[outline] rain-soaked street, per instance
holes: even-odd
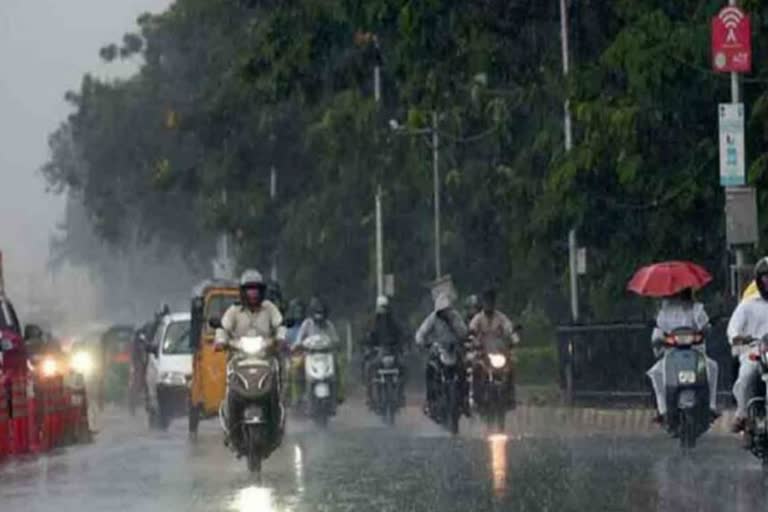
[[[266,462],[261,482],[247,474],[244,461],[237,461],[224,447],[215,421],[206,422],[196,442],[188,441],[184,420],[177,421],[167,433],[149,432],[141,419],[111,410],[102,419],[102,430],[94,444],[65,450],[46,457],[10,462],[0,468],[0,502],[2,510],[73,512],[78,511],[330,511],[584,511],[765,511],[766,489],[760,464],[739,449],[734,438],[711,434],[703,439],[691,458],[682,458],[674,441],[660,435],[595,435],[537,436],[535,432],[511,432],[508,437],[485,438],[479,425],[455,439],[442,433],[410,407],[395,430],[384,429],[360,404],[347,406],[327,432],[318,433],[309,425],[295,420],[282,448]]]

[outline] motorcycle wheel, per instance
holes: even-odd
[[[259,444],[260,446],[261,433],[259,427],[255,425],[251,425],[246,429],[247,457],[247,464],[248,470],[252,473],[260,473],[262,468],[262,457]]]
[[[190,402],[188,412],[188,428],[190,436],[194,438],[197,436],[200,418],[200,409],[197,405]]]
[[[395,422],[397,391],[393,382],[389,382],[386,389],[386,395],[384,403],[384,421],[386,425],[393,426]]]
[[[696,420],[694,412],[689,410],[687,410],[680,414],[680,422],[679,426],[680,438],[680,445],[683,451],[688,451],[694,449],[696,442]]]
[[[326,405],[322,403],[316,403],[311,404],[312,412],[312,417],[314,422],[316,426],[322,429],[327,428],[329,420],[329,412]]]
[[[459,403],[459,399],[458,384],[450,385],[445,412],[446,415],[445,420],[447,423],[447,428],[452,435],[458,435],[459,431],[459,422],[461,414]]]

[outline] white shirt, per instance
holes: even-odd
[[[734,337],[750,337],[759,339],[768,334],[768,301],[759,296],[742,300],[734,311],[730,319],[727,330],[728,340],[732,345]],[[747,347],[734,347],[733,353],[737,354],[747,349]]]

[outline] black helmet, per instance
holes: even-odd
[[[756,264],[754,268],[754,277],[757,288],[759,292],[763,299],[768,300],[768,290],[764,284],[762,278],[768,274],[768,257],[762,257]]]
[[[321,317],[322,319],[326,319],[328,315],[328,309],[324,303],[317,297],[311,297],[309,304],[309,314],[315,317]]]

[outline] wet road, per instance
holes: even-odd
[[[577,435],[540,437],[511,432],[508,438],[484,438],[480,426],[456,439],[446,436],[411,408],[394,431],[385,429],[360,406],[348,406],[327,432],[317,433],[310,425],[294,421],[283,447],[266,462],[261,483],[247,474],[244,461],[237,461],[223,446],[215,421],[208,421],[194,444],[187,439],[184,420],[178,420],[167,433],[148,432],[142,420],[114,411],[102,418],[102,431],[93,445],[71,448],[46,457],[10,462],[0,467],[0,511],[51,512],[92,511],[234,511],[238,512],[407,511],[661,511],[690,512],[767,510],[768,486],[758,463],[739,449],[734,438],[709,435],[690,458],[681,457],[674,442],[662,436],[602,436]]]

